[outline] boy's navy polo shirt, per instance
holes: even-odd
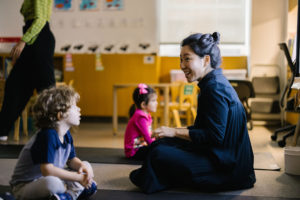
[[[50,129],[46,130],[42,130],[38,135],[37,133],[36,142],[32,145],[31,150],[31,154],[34,165],[35,164],[52,163],[56,166],[62,168],[64,167],[67,161],[75,157],[75,152],[74,150],[72,137],[69,131],[64,135],[64,143],[63,143],[59,140],[58,133],[53,129]]]
[[[54,129],[42,129],[30,139],[30,140],[24,147],[21,152],[11,180],[10,184],[14,185],[21,182],[27,182],[32,181],[42,176],[40,168],[40,164],[51,163],[55,166],[60,168],[64,168],[68,160],[72,159],[76,156],[72,137],[69,131],[64,135],[64,140],[63,144],[59,139],[57,131]]]

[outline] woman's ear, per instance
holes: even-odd
[[[209,55],[205,55],[204,58],[204,66],[208,66],[209,65],[210,67],[210,56]]]

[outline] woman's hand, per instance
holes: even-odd
[[[12,64],[14,65],[17,59],[18,59],[22,52],[24,48],[26,43],[24,41],[20,40],[12,49],[10,53],[10,55],[12,58]]]
[[[159,128],[154,131],[154,134],[158,136],[159,138],[166,137],[174,137],[176,136],[176,132],[175,128],[165,127],[167,126],[163,126]]]

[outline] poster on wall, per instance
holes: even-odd
[[[54,0],[54,10],[57,11],[68,11],[72,10],[72,0]]]
[[[105,4],[104,7],[105,10],[123,10],[123,0],[105,0],[104,3]]]
[[[98,5],[98,0],[81,0],[80,7],[79,6],[81,12],[82,11],[96,11],[100,8],[98,8],[99,3]]]
[[[104,67],[101,60],[101,54],[99,53],[98,52],[95,56],[96,61],[95,70],[98,71],[103,71],[104,69]]]
[[[71,53],[67,53],[66,55],[65,53],[65,71],[72,72],[75,70],[73,64],[72,59],[72,55]]]

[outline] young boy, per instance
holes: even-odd
[[[87,162],[83,162],[76,156],[72,137],[69,131],[70,127],[74,125],[79,125],[80,121],[80,108],[75,104],[79,99],[79,95],[71,88],[67,86],[59,86],[61,87],[46,89],[40,94],[33,108],[36,125],[40,130],[30,140],[24,147],[21,152],[10,182],[15,199],[35,199],[39,198],[62,199],[72,200],[73,199],[86,199],[97,191],[97,186],[93,179],[94,175],[91,165]],[[69,169],[65,168],[66,164]]]

